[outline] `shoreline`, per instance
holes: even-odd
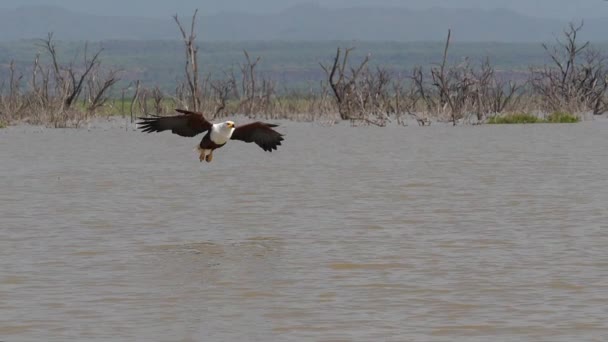
[[[228,120],[232,120],[238,123],[246,123],[256,121],[260,121],[276,123],[282,126],[288,124],[307,124],[322,127],[343,127],[354,128],[369,127],[382,128],[399,127],[403,128],[410,127],[418,127],[422,128],[435,127],[444,127],[498,126],[529,125],[555,125],[559,123],[545,123],[547,122],[531,123],[496,124],[469,122],[460,122],[455,126],[449,121],[432,121],[432,124],[428,126],[419,126],[413,117],[409,117],[405,119],[406,125],[400,125],[394,119],[385,126],[381,127],[370,124],[363,123],[352,125],[350,121],[346,120],[333,120],[328,118],[327,120],[295,120],[282,118],[278,119],[254,118],[250,118],[244,115],[230,115],[211,121],[218,122]],[[120,117],[118,114],[113,116],[91,118],[77,127],[55,127],[38,124],[30,124],[26,122],[20,122],[13,124],[9,124],[4,127],[0,128],[0,132],[5,132],[24,129],[28,132],[39,132],[47,130],[74,130],[78,131],[87,130],[120,130],[138,132],[136,122],[131,123],[129,117]],[[597,123],[601,124],[608,123],[608,112],[597,116],[587,112],[583,117],[580,122],[570,124],[580,124]]]

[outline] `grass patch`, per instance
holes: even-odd
[[[548,115],[545,119],[541,119],[531,114],[525,113],[517,113],[509,114],[501,116],[495,116],[489,119],[487,123],[490,124],[519,124],[542,123],[576,123],[580,121],[580,118],[570,113],[564,112],[555,112]]]
[[[496,116],[492,117],[488,120],[488,124],[520,124],[539,123],[544,121],[533,115],[525,113],[513,113],[515,114],[510,114],[502,116]]]
[[[8,125],[4,122],[0,120],[0,129],[2,129],[8,127]]]
[[[570,113],[564,112],[555,112],[551,114],[546,118],[546,122],[553,123],[576,123],[580,121],[580,118]]]

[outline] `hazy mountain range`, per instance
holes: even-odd
[[[438,8],[413,10],[401,8],[377,7],[337,9],[324,8],[317,5],[298,5],[277,13],[267,14],[255,14],[244,12],[221,12],[211,15],[200,13],[198,35],[199,39],[211,41],[280,40],[349,40],[390,41],[436,41],[444,39],[448,28],[452,28],[454,41],[535,42],[553,40],[569,22],[565,20],[529,17],[506,9],[454,9]],[[179,39],[179,32],[170,15],[160,19],[140,17],[116,16],[104,16],[80,13],[53,6],[31,6],[14,9],[0,9],[0,41],[7,41],[45,37],[51,30],[59,40],[88,40],[93,41],[119,39],[154,40]],[[582,37],[594,41],[606,41],[607,18],[586,19]],[[181,16],[183,21],[188,22],[191,12]]]

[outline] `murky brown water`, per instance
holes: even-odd
[[[299,123],[284,123],[281,129],[288,137],[279,153],[265,153],[255,146],[236,142],[218,151],[212,164],[200,164],[193,149],[197,141],[166,134],[147,135],[118,129],[38,131],[19,127],[0,131],[0,341],[11,341],[583,341],[608,341],[608,122],[567,125],[376,128],[324,127]]]

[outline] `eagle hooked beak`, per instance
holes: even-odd
[[[228,122],[227,125],[229,128],[234,128],[235,127],[234,123]]]

